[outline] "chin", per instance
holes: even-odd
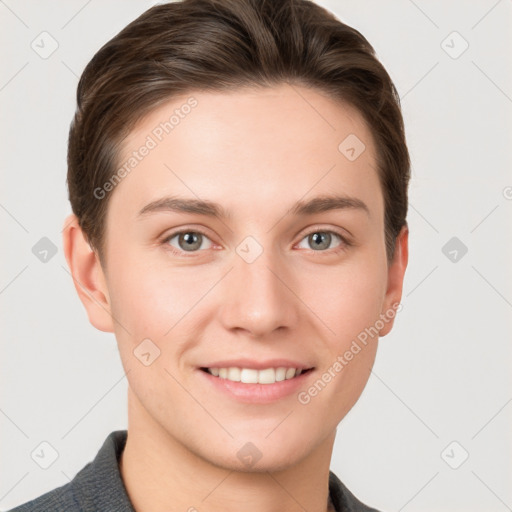
[[[247,437],[242,441],[235,439],[229,443],[216,445],[217,450],[209,453],[203,453],[202,456],[214,465],[223,469],[243,473],[255,473],[278,472],[289,469],[306,457],[313,448],[312,440],[302,440],[298,438],[294,441],[289,440],[285,444],[277,437],[273,440],[265,439],[266,434],[259,437],[253,436],[252,441]]]

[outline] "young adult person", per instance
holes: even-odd
[[[407,196],[410,163],[396,88],[364,36],[308,0],[188,0],[153,6],[102,47],[87,66],[78,84],[77,109],[69,134],[68,183],[72,214],[64,221],[64,251],[79,296],[94,328],[114,333],[128,382],[128,430],[111,432],[96,457],[67,484],[13,510],[21,511],[212,511],[376,511],[363,503],[329,470],[337,426],[359,398],[370,375],[380,337],[390,333],[400,301],[408,255]]]

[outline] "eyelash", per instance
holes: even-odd
[[[169,241],[178,235],[186,233],[195,233],[200,234],[209,239],[209,237],[205,232],[198,228],[192,229],[183,229],[170,234],[163,239],[161,243],[174,255],[181,257],[192,257],[196,254],[202,252],[201,250],[195,251],[190,251],[187,255],[187,251],[177,250],[174,246],[169,245]],[[299,243],[311,234],[318,233],[328,233],[336,235],[341,241],[340,245],[332,249],[322,250],[318,251],[310,250],[311,252],[316,253],[338,254],[344,251],[349,247],[353,245],[347,238],[340,233],[334,230],[329,230],[318,228],[314,228],[303,236],[299,242]]]

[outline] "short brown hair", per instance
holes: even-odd
[[[88,242],[104,263],[105,223],[109,196],[99,201],[93,192],[111,178],[117,169],[122,142],[142,117],[174,96],[200,90],[219,91],[247,86],[271,86],[283,83],[296,84],[314,88],[355,107],[371,129],[377,151],[378,173],[385,204],[385,236],[388,261],[393,257],[396,237],[407,222],[407,189],[410,176],[410,164],[398,94],[390,77],[376,57],[373,47],[360,32],[338,20],[332,13],[309,0],[185,0],[152,7],[128,25],[97,52],[84,70],[77,88],[77,109],[69,131],[67,180],[71,205]]]

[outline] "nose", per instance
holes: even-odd
[[[294,291],[294,281],[293,276],[276,254],[269,250],[265,250],[256,260],[249,263],[237,254],[234,255],[233,268],[223,282],[222,302],[220,306],[220,319],[225,329],[233,331],[243,331],[256,339],[267,337],[279,329],[291,328],[296,325],[300,317],[300,301]]]

